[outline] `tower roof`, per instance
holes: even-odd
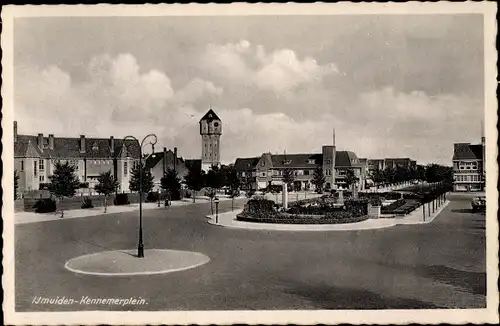
[[[211,109],[200,119],[200,123],[202,121],[208,121],[219,120],[220,122],[220,119],[215,112]]]

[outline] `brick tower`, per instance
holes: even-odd
[[[202,151],[201,155],[202,169],[208,171],[211,166],[216,166],[220,167],[220,138],[222,134],[222,124],[220,119],[211,108],[201,119],[199,123],[200,125],[200,134],[202,138]]]

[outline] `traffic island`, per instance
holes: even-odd
[[[198,267],[210,261],[209,257],[201,253],[185,251],[162,249],[151,249],[145,250],[144,258],[138,258],[136,249],[132,250],[119,250],[102,252],[76,257],[66,262],[65,267],[68,270],[75,273],[100,276],[125,276],[144,275],[163,274],[185,270]]]

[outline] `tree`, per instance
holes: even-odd
[[[377,167],[377,169],[373,171],[372,176],[372,178],[375,184],[378,186],[379,184],[384,182],[384,173],[381,169]]]
[[[187,173],[184,178],[184,183],[188,189],[192,191],[193,193],[193,203],[195,203],[196,192],[201,190],[203,188],[205,179],[205,172],[198,168],[189,168]]]
[[[107,172],[100,173],[100,174],[98,178],[98,182],[95,186],[94,188],[97,193],[104,195],[104,213],[106,213],[107,209],[107,197],[113,193],[115,193],[119,185],[119,184],[115,177],[111,175],[111,171]]]
[[[405,167],[399,166],[398,165],[395,169],[395,178],[394,176],[395,181],[399,183],[401,182],[408,181],[410,175],[409,171]]]
[[[253,186],[254,184],[254,178],[251,174],[251,172],[247,172],[246,178],[245,176],[244,179],[245,190],[246,189],[245,195],[247,198],[251,198],[255,193],[255,190]]]
[[[389,166],[385,168],[383,172],[384,178],[384,182],[389,184],[393,184],[395,181],[395,169]]]
[[[350,168],[346,170],[345,180],[344,178],[344,180],[347,187],[348,188],[350,189],[354,196],[354,191],[353,186],[358,180],[353,169],[351,168]]]
[[[175,193],[179,193],[181,188],[181,181],[176,171],[172,169],[168,168],[164,175],[161,179],[161,188],[167,192],[168,196],[167,202],[168,204],[170,199],[171,201],[171,196]]]
[[[79,187],[80,183],[78,179],[74,173],[75,171],[75,167],[67,162],[63,164],[59,163],[55,163],[53,175],[49,176],[50,184],[48,185],[48,189],[52,195],[60,199],[61,209],[61,218],[64,217],[64,213],[63,202],[64,197],[73,197]]]
[[[141,190],[140,184],[141,176],[141,172],[140,163],[136,163],[133,167],[131,171],[131,175],[129,183],[129,187],[131,191],[138,192]],[[153,182],[154,178],[149,170],[144,170],[144,162],[142,165],[142,193],[148,193],[152,190],[154,186]]]
[[[213,215],[213,200],[215,197],[218,190],[223,186],[224,180],[224,175],[220,168],[216,166],[212,166],[208,172],[205,177],[205,186],[209,188],[208,190],[207,188],[207,194],[210,199],[212,213]]]
[[[324,185],[326,181],[326,178],[323,172],[323,171],[322,167],[318,165],[315,169],[313,175],[313,179],[312,177],[311,183],[314,184],[316,192],[318,193],[322,193]]]
[[[17,199],[19,182],[19,176],[17,172],[17,170],[15,170],[14,173],[14,199]]]
[[[422,165],[417,165],[417,178],[422,181],[425,181],[426,179],[426,167]]]
[[[291,191],[292,187],[291,189],[293,183],[295,179],[295,177],[292,170],[288,168],[285,168],[283,171],[282,180],[285,185],[286,183],[288,187],[288,191]]]
[[[232,201],[232,210],[234,210],[234,198],[238,196],[241,184],[241,182],[237,172],[233,165],[231,165],[224,170],[225,174],[224,182],[229,188],[229,195]]]

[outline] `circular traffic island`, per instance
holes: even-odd
[[[138,258],[136,249],[132,250],[123,250],[107,251],[76,257],[66,262],[65,268],[75,273],[100,276],[123,276],[144,275],[163,274],[185,270],[200,266],[210,261],[209,257],[201,253],[196,252],[162,249],[149,249],[144,251],[144,257]]]

